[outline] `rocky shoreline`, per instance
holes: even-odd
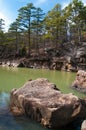
[[[65,43],[57,46],[57,48],[49,48],[51,47],[45,48],[40,48],[38,54],[35,50],[31,50],[31,54],[29,56],[25,54],[23,55],[18,54],[20,53],[16,54],[16,53],[12,51],[12,53],[8,48],[8,51],[5,50],[4,52],[3,47],[1,47],[3,51],[3,56],[2,54],[2,50],[1,52],[0,61],[0,65],[4,66],[19,67],[36,68],[50,69],[54,70],[58,70],[73,71],[75,72],[82,69],[82,70],[86,70],[86,42],[80,43],[78,46],[76,45],[72,42],[70,43]]]
[[[69,71],[76,72],[78,71],[76,67],[72,66],[70,62],[69,64],[66,59],[64,57],[56,58],[58,57],[53,57],[52,59],[44,57],[38,57],[34,58],[32,57],[30,58],[23,58],[11,60],[8,59],[0,60],[0,66],[7,67],[20,67],[29,68],[42,69],[57,70]]]

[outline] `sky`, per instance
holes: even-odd
[[[1,17],[4,21],[5,19],[5,25],[4,27],[6,32],[8,30],[9,26],[12,22],[14,22],[18,15],[18,10],[22,7],[26,5],[28,3],[33,3],[35,7],[40,7],[44,12],[45,13],[46,13],[50,10],[58,3],[62,5],[62,9],[63,8],[69,4],[72,0],[0,0],[0,19]],[[82,0],[82,3],[83,1],[86,6],[86,0]]]

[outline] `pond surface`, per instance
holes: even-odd
[[[27,118],[28,117],[14,117],[9,111],[9,107],[10,91],[14,88],[18,88],[22,86],[27,80],[31,79],[35,79],[40,77],[49,79],[49,81],[55,83],[60,90],[65,93],[73,93],[78,96],[82,98],[85,97],[85,94],[80,93],[74,90],[70,87],[75,78],[76,74],[77,73],[63,72],[57,71],[43,70],[37,69],[39,70],[34,69],[16,68],[10,68],[0,67],[0,130],[50,130],[46,128],[45,128],[36,122],[32,120]],[[67,129],[65,130],[69,130],[71,129]],[[52,128],[51,130],[53,130]]]

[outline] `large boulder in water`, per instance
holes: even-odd
[[[12,112],[17,115],[25,114],[29,117],[36,120],[45,126],[50,127],[59,127],[64,126],[70,123],[78,118],[81,118],[85,116],[86,114],[86,112],[85,105],[82,104],[85,104],[85,100],[82,100],[70,93],[71,94],[65,94],[61,93],[58,88],[57,88],[55,84],[49,82],[47,79],[43,78],[40,78],[35,80],[29,81],[22,87],[18,89],[14,89],[11,91],[10,106]]]
[[[72,87],[76,89],[77,90],[82,91],[80,92],[86,93],[86,71],[82,70],[79,70],[77,73],[75,81],[73,82]]]

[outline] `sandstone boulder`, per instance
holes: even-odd
[[[75,89],[80,91],[86,93],[86,71],[82,70],[79,70],[77,73],[76,78],[72,85],[73,89],[74,87]]]
[[[85,119],[82,123],[81,128],[81,130],[86,130],[86,121]]]
[[[28,81],[24,86],[18,89],[14,89],[11,91],[10,102],[10,108],[14,115],[18,115],[25,114],[29,117],[33,119],[34,119],[39,122],[45,126],[50,127],[60,127],[65,126],[70,123],[79,118],[84,118],[82,117],[86,116],[86,105],[85,100],[82,100],[70,93],[71,94],[65,94],[61,93],[61,91],[57,88],[55,84],[49,82],[47,79],[43,78],[38,78],[40,79],[32,80]]]

